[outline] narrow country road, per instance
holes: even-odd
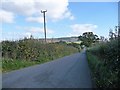
[[[84,50],[83,52],[75,54],[61,58],[56,60],[39,65],[37,65],[22,69],[13,71],[8,73],[4,73],[2,77],[2,84],[3,88],[92,88],[92,83],[89,69],[88,64],[86,59],[86,55]]]

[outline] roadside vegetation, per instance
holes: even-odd
[[[98,88],[120,88],[120,80],[119,76],[120,68],[120,58],[119,54],[120,50],[120,27],[117,26],[114,33],[112,30],[110,30],[109,35],[109,40],[104,38],[102,35],[100,38],[95,34],[92,33],[94,32],[86,32],[82,35],[78,37],[78,41],[80,41],[80,43],[68,43],[64,42],[50,43],[46,43],[46,44],[36,39],[31,38],[27,39],[26,38],[22,40],[16,41],[2,41],[0,44],[2,44],[2,72],[4,72],[18,69],[26,67],[33,65],[42,63],[54,60],[55,59],[68,55],[75,53],[79,51],[80,52],[83,48],[87,47],[87,56],[88,62],[90,67],[93,80]]]
[[[113,33],[113,31],[110,31],[109,35],[110,35],[109,41],[103,40],[96,44],[91,47],[90,46],[87,50],[87,56],[89,65],[91,69],[93,80],[96,84],[96,87],[101,88],[120,88],[120,79],[119,75],[120,69],[120,59],[119,61],[120,57],[119,55],[120,49],[120,38],[119,34],[120,35],[118,31],[120,31],[120,28],[117,28],[115,29],[116,33]]]
[[[43,43],[36,39],[31,39],[33,38],[27,39],[25,37],[25,39],[17,41],[3,41],[1,42],[2,46],[2,71],[4,72],[18,69],[33,65],[42,63],[46,62],[51,61],[58,58],[78,52],[78,49],[72,46],[73,45],[68,45],[65,43]]]

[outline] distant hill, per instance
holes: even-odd
[[[51,42],[55,43],[53,42],[58,42],[62,41],[67,43],[70,42],[78,42],[78,37],[62,37],[60,38],[47,38],[47,43],[53,43]],[[42,39],[38,39],[41,41],[44,41],[43,37]]]
[[[47,40],[47,43],[63,42],[70,43],[72,42],[76,43],[80,43],[80,41],[78,41],[78,37],[62,37],[58,38],[47,38],[46,42]],[[44,42],[44,38],[41,38],[37,39],[32,36],[33,37],[27,38],[26,37],[23,39],[34,39],[32,40],[37,41]],[[20,40],[22,40],[21,38]],[[12,41],[11,39],[10,41]],[[13,41],[15,41],[14,39]],[[2,42],[1,40],[0,42]]]

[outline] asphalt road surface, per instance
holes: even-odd
[[[38,65],[37,65],[22,69],[13,71],[12,72],[4,73],[2,77],[2,84],[3,88],[92,88],[92,83],[89,69],[88,64],[86,59],[86,55],[84,50],[83,52],[74,54],[69,56],[64,57],[53,61]]]

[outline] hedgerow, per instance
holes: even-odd
[[[40,40],[28,39],[23,39],[25,40],[13,41],[5,41],[1,42],[2,44],[2,53],[3,69],[4,72],[4,69],[8,69],[8,68],[5,67],[7,66],[11,66],[9,68],[13,65],[9,65],[11,64],[15,62],[20,63],[17,61],[23,61],[34,62],[38,63],[45,62],[56,59],[57,58],[77,52],[77,49],[72,46],[68,45],[64,43],[46,43],[46,44],[39,41]],[[14,69],[16,68],[14,64]],[[10,63],[11,61],[12,63]]]
[[[120,87],[119,85],[120,83],[120,78],[117,76],[119,76],[120,68],[119,54],[120,48],[119,49],[120,43],[119,45],[120,38],[117,38],[119,39],[109,41],[107,42],[102,42],[101,44],[97,45],[94,47],[88,50],[87,53],[88,58],[91,69],[93,73],[94,79],[96,82],[97,87],[108,88],[113,88]]]

